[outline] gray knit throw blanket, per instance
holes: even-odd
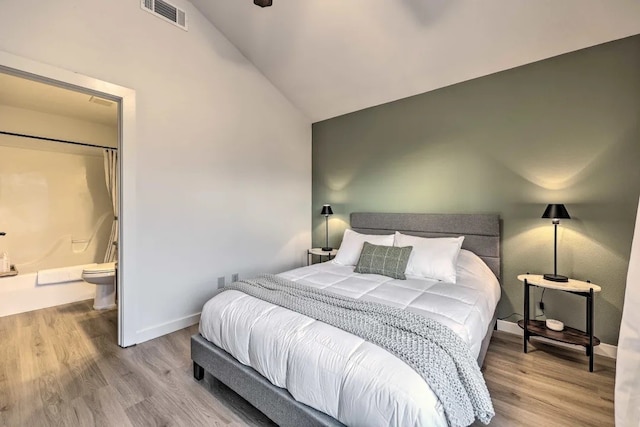
[[[236,290],[305,315],[356,335],[387,350],[405,362],[421,375],[442,403],[448,423],[454,427],[471,425],[476,418],[487,425],[495,414],[489,393],[478,365],[465,342],[451,330],[438,322],[411,312],[377,303],[361,301],[290,281],[273,275],[261,275],[256,278],[232,283],[219,291]]]

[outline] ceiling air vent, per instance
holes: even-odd
[[[185,30],[187,30],[186,14],[184,10],[180,9],[173,5],[163,0],[141,0],[141,8],[164,20],[173,24]]]
[[[101,98],[95,96],[91,96],[89,99],[89,102],[97,104],[103,106],[107,107],[111,107],[114,103],[114,102]]]

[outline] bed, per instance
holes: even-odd
[[[288,426],[343,426],[339,419],[350,425],[397,424],[447,425],[442,409],[426,383],[420,381],[412,369],[386,351],[345,332],[307,317],[250,297],[227,290],[209,301],[203,310],[200,332],[192,337],[191,348],[195,379],[202,379],[205,371],[228,386],[279,425]],[[351,229],[359,233],[385,235],[398,231],[404,234],[425,237],[465,236],[458,264],[458,282],[454,285],[412,277],[404,281],[376,275],[359,275],[350,267],[329,262],[284,272],[280,276],[298,283],[323,289],[346,296],[388,304],[429,316],[447,325],[467,342],[479,365],[483,362],[495,322],[495,309],[500,296],[500,224],[498,215],[477,215],[352,213]],[[346,370],[347,364],[351,375],[360,378],[352,385],[334,372]],[[309,341],[308,349],[283,337],[283,328],[289,328],[286,336]],[[253,337],[243,330],[247,327],[256,328]],[[283,362],[285,352],[292,361]],[[288,345],[286,352],[278,350]],[[366,402],[377,399],[374,405]],[[375,375],[367,374],[370,369]]]

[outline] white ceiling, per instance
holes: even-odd
[[[83,93],[55,86],[0,72],[0,104],[52,114],[80,119],[113,127],[117,127],[117,104],[112,101],[110,106],[105,106],[88,101],[92,96]]]
[[[274,0],[271,8],[256,7],[251,0],[191,0],[196,7],[300,109],[314,122],[432,90],[579,49],[640,33],[640,1],[632,0]]]

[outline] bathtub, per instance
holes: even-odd
[[[43,285],[37,285],[38,273],[28,273],[10,277],[0,277],[0,317],[80,301],[95,298],[96,286],[79,280],[62,283]],[[82,266],[67,267],[76,270]]]

